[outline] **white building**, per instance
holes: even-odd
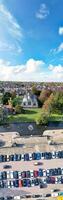
[[[21,105],[23,106],[21,107],[32,107],[30,108],[34,107],[38,107],[38,104],[37,99],[35,95],[30,95],[28,92],[25,96],[24,94],[23,100]]]

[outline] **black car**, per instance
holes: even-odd
[[[10,155],[9,157],[9,161],[14,161],[14,155]]]
[[[2,178],[3,180],[7,179],[7,173],[8,172],[4,171],[2,173]]]
[[[58,172],[58,175],[61,175],[61,168],[57,168]]]
[[[32,159],[35,160],[36,160],[36,153],[32,153]]]
[[[2,155],[2,162],[7,162],[7,155]]]
[[[19,180],[14,180],[14,187],[19,187]]]
[[[10,165],[4,165],[3,168],[5,169],[9,169],[13,167]]]
[[[47,184],[50,184],[51,183],[51,179],[52,178],[48,177],[46,179]]]
[[[40,184],[40,188],[46,188],[48,186],[46,184],[42,183]]]
[[[46,197],[50,197],[52,195],[50,194],[46,194]]]

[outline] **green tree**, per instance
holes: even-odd
[[[23,113],[23,108],[18,104],[15,106],[15,110],[16,114],[19,114]]]
[[[42,111],[36,120],[36,124],[41,125],[39,124],[46,125],[48,123],[50,115],[49,116],[49,112],[48,112],[43,109]]]
[[[9,104],[8,103],[9,99],[10,101],[11,93],[9,92],[5,92],[3,95],[2,99],[3,105]]]

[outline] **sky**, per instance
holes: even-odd
[[[53,82],[51,81],[58,82],[63,82],[63,0],[9,0],[0,0],[0,80],[7,81],[34,81]]]

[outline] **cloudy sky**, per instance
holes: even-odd
[[[25,81],[63,81],[63,0],[9,0],[0,0],[0,80]]]

